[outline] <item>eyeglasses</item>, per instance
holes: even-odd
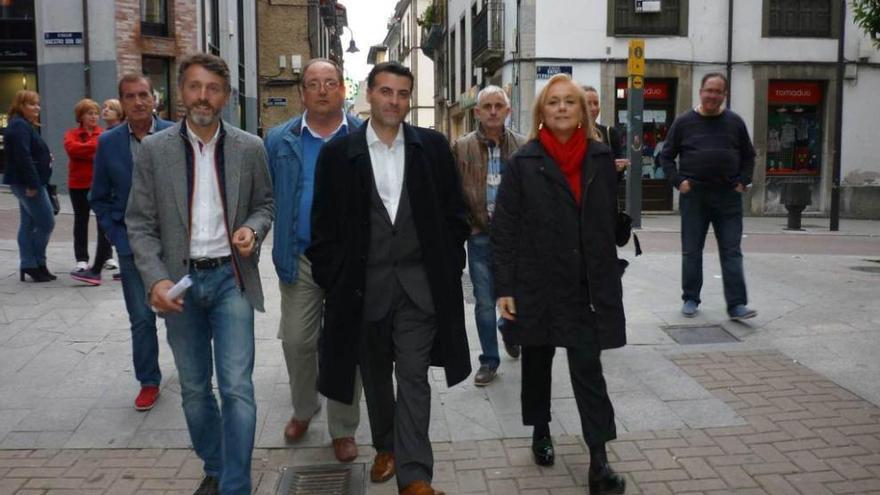
[[[335,80],[326,80],[322,82],[320,81],[314,80],[305,84],[305,88],[309,91],[315,92],[320,91],[321,87],[328,91],[333,91],[337,89],[340,85],[339,81]]]

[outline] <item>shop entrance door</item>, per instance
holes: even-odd
[[[644,95],[642,165],[642,211],[655,211],[672,210],[672,188],[668,183],[656,158],[662,149],[669,128],[675,117],[675,98],[677,86],[677,78],[648,78],[645,80]],[[627,116],[627,78],[617,78],[615,82],[615,124],[621,137],[625,140]],[[623,183],[618,197],[624,199],[626,188]]]

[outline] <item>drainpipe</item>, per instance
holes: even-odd
[[[83,33],[83,42],[84,86],[84,97],[91,98],[91,84],[89,38],[89,27],[88,4],[88,0],[82,0]]]
[[[838,47],[835,88],[836,92],[835,111],[834,146],[832,170],[832,181],[830,215],[830,231],[839,231],[840,199],[841,159],[842,137],[844,74],[845,76],[845,61],[844,54],[846,19],[846,0],[840,0],[839,15]]]
[[[732,93],[731,89],[732,77],[732,61],[733,39],[733,24],[734,0],[728,0],[728,15],[727,38],[727,54],[726,75],[728,82],[727,108],[732,109]]]

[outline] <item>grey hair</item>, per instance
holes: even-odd
[[[501,94],[507,106],[510,107],[511,105],[510,100],[508,96],[504,90],[500,87],[495,85],[488,85],[481,89],[477,95],[477,105],[479,105],[483,98],[490,95],[495,94]]]

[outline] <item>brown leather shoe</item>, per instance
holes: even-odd
[[[299,420],[292,417],[286,425],[284,431],[284,436],[287,442],[290,443],[298,441],[304,436],[308,429],[311,420]]]
[[[358,452],[356,443],[352,437],[342,437],[344,438],[333,439],[332,443],[336,459],[341,462],[350,462],[357,458]]]
[[[370,478],[372,482],[377,483],[384,482],[390,479],[396,473],[394,454],[390,452],[380,452],[375,456],[370,473]]]
[[[419,480],[412,483],[399,491],[400,495],[444,495],[444,492],[433,489],[429,483],[423,480]]]

